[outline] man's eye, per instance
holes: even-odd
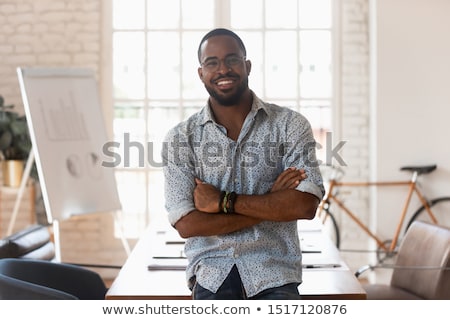
[[[209,67],[214,67],[218,65],[218,62],[216,61],[210,61],[206,63],[206,66]]]
[[[240,59],[236,57],[232,57],[232,58],[227,59],[228,64],[233,65],[235,65],[239,63],[240,61]]]

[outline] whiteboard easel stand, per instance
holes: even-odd
[[[33,149],[31,149],[28,157],[22,177],[18,192],[14,206],[12,215],[9,224],[7,231],[7,236],[11,235],[13,233],[13,229],[16,221],[22,198],[24,194],[27,182],[30,175],[31,169],[34,162],[34,154]]]
[[[7,237],[13,233],[15,224],[20,207],[21,202],[25,191],[26,185],[30,175],[32,166],[34,162],[34,153],[32,147],[31,149],[24,170],[19,188],[18,194],[16,198],[15,203],[9,224],[7,232]],[[60,263],[61,260],[60,240],[59,229],[59,224],[57,220],[53,220],[51,225],[52,225],[54,239],[55,249],[55,260]]]
[[[11,217],[8,227],[7,232],[7,237],[13,233],[14,227],[16,221],[20,206],[25,190],[27,182],[30,176],[31,170],[35,159],[33,149],[31,148],[22,177],[18,192]],[[55,249],[55,255],[56,261],[60,262],[61,258],[60,237],[59,222],[57,219],[53,219],[51,224],[53,229]],[[131,251],[128,242],[124,236],[122,220],[117,211],[115,212],[114,218],[119,228],[121,241],[127,255],[128,257]]]

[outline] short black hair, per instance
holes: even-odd
[[[204,36],[200,42],[198,49],[198,59],[201,64],[201,47],[204,42],[210,38],[216,36],[222,36],[224,35],[233,37],[238,43],[238,44],[243,51],[245,57],[246,55],[246,49],[244,44],[241,38],[234,32],[230,30],[223,28],[217,28],[210,31]]]

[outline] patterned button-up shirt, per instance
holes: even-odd
[[[253,94],[252,109],[246,118],[237,141],[228,138],[224,127],[216,123],[209,105],[169,131],[165,141],[162,153],[164,164],[166,207],[168,211],[169,222],[173,225],[181,218],[194,210],[193,191],[195,187],[195,177],[222,190],[234,191],[238,194],[256,195],[269,192],[276,178],[288,167],[304,168],[308,177],[295,188],[300,191],[310,193],[321,199],[324,194],[322,179],[315,154],[316,145],[309,122],[304,116],[290,109],[263,102]],[[250,297],[266,289],[290,283],[302,283],[301,254],[297,226],[297,221],[283,222],[264,221],[249,228],[223,235],[204,237],[191,237],[186,240],[185,253],[188,259],[188,266],[186,272],[188,286],[192,289],[194,279],[203,287],[215,293],[235,264],[238,268],[246,294]]]

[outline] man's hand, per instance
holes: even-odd
[[[270,191],[271,193],[274,192],[281,190],[290,189],[295,189],[300,183],[303,180],[307,177],[304,169],[299,169],[292,167],[290,167],[284,171],[278,176],[273,185]]]
[[[221,212],[220,207],[220,192],[217,188],[210,184],[205,183],[199,179],[195,177],[196,186],[193,193],[195,208],[200,211],[208,213],[216,213]]]
[[[197,178],[195,178],[196,186],[193,193],[195,208],[200,211],[208,213],[217,213],[221,212],[220,201],[220,192],[222,192],[212,185],[204,182]],[[280,173],[270,191],[272,193],[280,190],[295,189],[299,185],[302,180],[306,179],[306,174],[304,169],[299,169],[291,167]]]

